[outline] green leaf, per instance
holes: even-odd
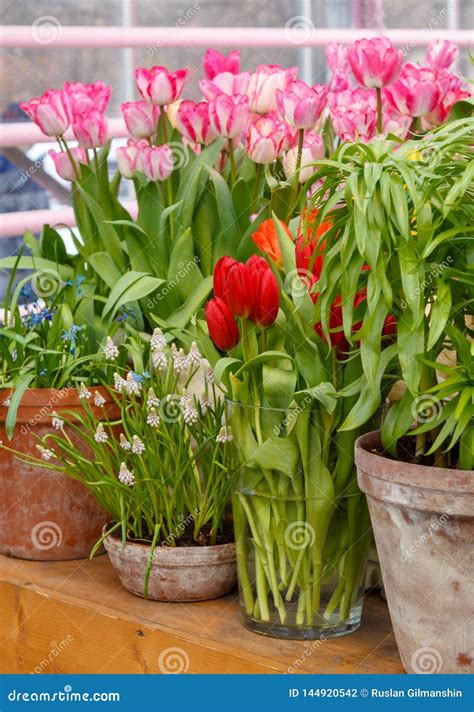
[[[144,276],[148,276],[140,272],[130,271],[123,275],[115,285],[111,291],[103,311],[104,316],[114,309],[121,305],[123,303],[122,295],[135,283]]]
[[[13,436],[15,428],[18,407],[19,407],[22,397],[32,381],[34,380],[35,374],[30,372],[26,372],[21,375],[15,385],[15,389],[12,393],[5,426],[7,436],[10,441]]]
[[[167,322],[170,328],[185,328],[212,291],[213,281],[212,275],[204,278],[186,301],[184,305],[167,318]]]
[[[430,318],[428,339],[427,348],[429,350],[434,347],[438,340],[444,332],[447,322],[450,317],[452,304],[451,289],[448,283],[441,279],[438,281],[436,298],[433,305]]]
[[[271,436],[260,446],[254,451],[252,456],[246,464],[250,467],[258,467],[267,470],[273,470],[281,472],[290,477],[294,477],[299,458],[299,452],[295,443],[289,438],[280,438],[276,436]]]

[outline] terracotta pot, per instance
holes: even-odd
[[[158,547],[154,550],[152,567],[149,578],[147,598],[152,600],[182,602],[206,600],[217,598],[227,594],[236,586],[237,578],[235,545],[230,543],[221,545],[189,547]],[[146,544],[126,542],[124,547],[121,539],[111,534],[104,541],[104,545],[114,569],[124,587],[133,594],[144,597],[144,589],[145,575],[151,546]]]
[[[410,673],[474,673],[474,597],[473,593],[474,561],[472,545],[474,540],[474,472],[410,464],[382,457],[379,432],[373,432],[358,438],[355,448],[359,487],[366,493],[383,575],[384,585],[395,635],[405,670]]]
[[[0,554],[25,559],[52,561],[83,558],[87,557],[98,539],[107,516],[95,499],[82,484],[62,474],[21,462],[13,455],[0,449]],[[54,410],[60,416],[63,411],[83,409],[75,387],[60,390],[50,389],[30,389],[25,392],[18,409],[14,436],[10,442],[6,436],[5,425],[8,408],[0,405],[0,440],[15,450],[38,457],[38,438],[52,431],[51,414]],[[120,411],[104,389],[91,387],[92,391],[98,390],[107,401],[103,408],[94,408],[95,416],[100,419],[106,411],[108,418],[116,418]],[[88,451],[77,433],[69,429],[68,434],[84,453]],[[0,397],[1,404],[10,396],[9,391],[1,390]]]

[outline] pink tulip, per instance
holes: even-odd
[[[307,133],[304,140],[301,157],[301,161],[299,175],[299,182],[304,183],[312,176],[315,171],[315,167],[311,165],[314,161],[319,160],[324,158],[324,148],[322,136],[318,134]],[[285,153],[282,159],[283,168],[287,179],[293,177],[296,171],[297,159],[297,147],[294,147]]]
[[[176,115],[176,125],[180,133],[190,142],[208,145],[217,137],[211,127],[209,112],[209,104],[205,102],[196,103],[190,100],[186,100],[181,102]]]
[[[377,129],[377,116],[375,111],[367,105],[365,108],[361,107],[354,109],[348,108],[339,110],[331,115],[332,120],[335,131],[343,141],[357,141],[368,142],[376,135]]]
[[[383,120],[382,122],[384,134],[393,134],[399,137],[403,140],[407,138],[412,122],[411,116],[397,115],[391,115],[383,114]]]
[[[248,92],[250,102],[249,105],[250,110],[259,114],[266,114],[276,110],[276,93],[277,89],[283,90],[287,89],[288,85],[295,80],[299,69],[295,67],[284,69],[277,65],[258,65],[256,71],[251,76],[249,81]]]
[[[72,117],[68,97],[64,91],[60,90],[49,90],[40,97],[31,99],[29,102],[20,103],[20,107],[39,127],[44,134],[48,136],[62,136],[71,123]]]
[[[324,85],[316,85],[312,87],[302,81],[295,81],[288,85],[287,90],[276,90],[276,96],[277,110],[282,120],[299,129],[310,129],[314,127],[319,119],[326,102],[328,88]]]
[[[137,156],[140,149],[148,146],[148,143],[144,140],[137,141],[133,139],[129,139],[126,146],[122,146],[116,149],[116,157],[118,170],[123,177],[130,179],[133,177],[133,174],[137,167]]]
[[[215,99],[209,102],[209,117],[212,130],[219,136],[232,139],[240,136],[247,126],[249,118],[248,100],[248,96],[237,95],[229,96],[222,94]]]
[[[458,101],[471,97],[472,95],[467,86],[463,83],[461,79],[447,70],[437,70],[436,74],[441,93],[441,100],[435,109],[430,113],[422,117],[422,126],[423,130],[427,130],[445,122],[448,118],[452,106]]]
[[[141,171],[149,181],[164,181],[171,175],[174,165],[174,159],[173,154],[169,146],[165,144],[160,146],[145,146],[138,149],[136,168]]]
[[[136,83],[139,91],[144,100],[152,104],[160,106],[166,105],[174,102],[181,96],[188,73],[187,69],[180,69],[173,73],[168,72],[167,68],[160,66],[155,66],[150,69],[142,68],[137,68],[135,72]]]
[[[448,40],[443,40],[433,40],[429,43],[425,57],[426,61],[430,68],[435,70],[444,69],[448,69],[459,56],[459,50],[456,45]]]
[[[77,180],[76,172],[80,172],[79,163],[87,164],[87,155],[85,149],[80,147],[78,147],[69,149],[69,155],[67,151],[57,152],[51,150],[48,152],[54,163],[56,171],[62,180],[73,181]],[[75,164],[72,164],[70,155]]]
[[[440,83],[432,70],[406,63],[398,80],[391,86],[384,89],[384,97],[391,109],[403,115],[408,115],[412,117],[419,117],[433,112],[439,103],[441,96]]]
[[[288,124],[283,124],[285,131],[284,137],[281,150],[287,151],[298,145],[298,136],[299,132],[298,129]],[[259,115],[253,115],[257,117],[253,121],[260,119]]]
[[[65,83],[64,90],[68,97],[73,116],[80,115],[86,113],[92,109],[98,109],[102,114],[106,110],[111,94],[111,87],[106,85],[102,81],[98,81],[92,84],[84,84],[80,82]]]
[[[330,91],[344,91],[350,89],[350,82],[349,78],[350,68],[347,57],[348,52],[348,48],[343,45],[335,43],[331,43],[326,47],[325,52],[327,65],[332,75],[328,85]]]
[[[160,113],[160,107],[157,105],[153,105],[144,101],[139,101],[135,102],[129,102],[121,104],[121,109],[128,131],[133,137],[138,139],[145,138],[150,138],[157,130],[157,124]]]
[[[209,80],[213,80],[215,76],[226,71],[232,74],[238,74],[240,69],[240,52],[237,50],[230,51],[227,57],[218,51],[213,49],[208,49],[204,55],[203,66],[206,76]]]
[[[359,108],[364,110],[368,108],[376,111],[376,97],[374,92],[369,90],[363,89],[358,87],[340,92],[329,92],[327,102],[331,117],[337,112],[349,109],[355,110]]]
[[[257,121],[250,125],[247,134],[246,148],[249,156],[255,163],[262,164],[272,163],[280,153],[285,136],[285,125],[281,122],[276,114],[269,114],[260,117]]]
[[[379,88],[393,83],[400,73],[402,65],[402,52],[395,49],[387,37],[377,37],[379,38],[357,40],[348,52],[348,60],[355,78],[360,84],[369,88]]]
[[[231,95],[235,94],[239,94],[243,95],[247,94],[249,81],[251,76],[249,72],[240,73],[235,75],[227,71],[217,75],[211,80],[203,79],[199,81],[200,89],[205,99],[209,101],[216,98],[221,94]]]
[[[108,121],[106,116],[97,109],[93,109],[85,114],[75,117],[73,125],[73,132],[79,144],[85,148],[96,148],[102,146],[107,142],[108,134]]]

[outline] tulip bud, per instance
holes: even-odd
[[[172,152],[169,146],[165,144],[161,146],[146,146],[139,149],[137,157],[137,169],[141,171],[149,181],[164,181],[170,176],[173,170],[174,160]]]
[[[325,105],[328,91],[327,87],[323,85],[317,85],[312,87],[302,81],[295,81],[290,84],[286,90],[276,90],[276,97],[278,114],[282,120],[299,129],[313,129],[319,119]]]
[[[79,147],[69,149],[69,153],[65,151],[59,152],[52,150],[48,152],[54,163],[56,171],[62,180],[73,181],[77,180],[76,171],[80,172],[79,162],[86,164],[87,162],[87,155],[85,149]],[[71,161],[71,157],[75,164],[75,167]]]
[[[248,93],[250,101],[250,111],[262,114],[266,114],[276,110],[276,90],[286,89],[291,82],[295,80],[298,72],[298,67],[293,67],[285,69],[277,65],[258,65],[256,71],[251,75],[248,88]]]
[[[209,145],[216,137],[211,127],[209,113],[209,104],[206,102],[200,102],[196,103],[190,100],[186,100],[181,102],[176,115],[176,124],[179,131],[185,138],[193,143]]]
[[[209,117],[212,129],[219,136],[232,139],[240,136],[247,126],[249,117],[248,102],[248,97],[239,95],[228,96],[223,93],[216,98],[209,102]]]
[[[44,93],[41,97],[32,99],[28,102],[20,103],[20,107],[39,127],[44,134],[48,136],[62,136],[71,123],[72,116],[68,96],[64,91],[58,90],[51,90]]]
[[[206,76],[209,80],[213,80],[215,76],[226,71],[232,74],[237,74],[240,69],[240,52],[237,50],[230,51],[227,57],[218,51],[213,49],[208,49],[204,55],[203,66]]]
[[[205,309],[206,319],[210,337],[217,348],[223,351],[228,351],[234,348],[238,344],[240,337],[238,326],[227,304],[222,299],[216,298],[212,298],[207,304]]]
[[[249,126],[246,144],[247,152],[251,160],[259,164],[265,164],[273,162],[280,153],[286,133],[285,126],[274,113],[269,115],[260,117],[257,121]]]
[[[157,105],[152,105],[144,101],[139,101],[135,102],[129,102],[121,104],[121,108],[126,125],[129,132],[133,137],[138,139],[151,137],[157,130],[157,124],[160,113],[160,107]]]
[[[108,126],[108,121],[106,116],[96,109],[92,109],[87,113],[83,115],[75,117],[73,125],[73,132],[79,144],[85,148],[96,148],[102,146],[107,142]]]
[[[143,146],[140,145],[143,141],[136,141],[133,139],[129,139],[126,146],[122,146],[116,149],[116,157],[118,170],[123,177],[130,179],[133,177],[133,173],[137,167],[137,157],[139,149],[148,145],[144,140],[143,142]]]
[[[171,74],[165,67],[159,66],[155,66],[150,69],[142,68],[137,68],[135,72],[136,83],[139,91],[144,100],[154,105],[162,106],[175,102],[181,95],[188,72],[186,69],[181,69]]]
[[[429,43],[425,57],[426,58],[426,62],[433,70],[448,69],[451,65],[459,56],[459,50],[457,46],[448,40],[438,39],[440,40],[433,40]]]
[[[226,289],[226,278],[229,270],[233,265],[238,264],[236,260],[228,256],[224,256],[219,259],[214,267],[213,278],[213,286],[214,296],[225,301]]]
[[[227,273],[225,281],[225,294],[224,298],[233,315],[244,318],[250,315],[254,306],[254,287],[252,283],[250,272],[244,264],[237,262],[231,265]]]
[[[277,281],[271,269],[266,261],[258,256],[254,255],[247,261],[246,266],[250,273],[251,281],[254,293],[254,305],[251,313],[249,317],[252,322],[262,327],[268,327],[276,320],[279,308],[279,290]]]
[[[87,113],[92,109],[98,109],[102,114],[106,110],[111,94],[111,87],[104,84],[103,80],[90,84],[84,84],[81,82],[72,82],[74,83],[65,82],[64,87],[64,91],[68,97],[71,110],[73,117]]]

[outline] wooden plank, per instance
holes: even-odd
[[[386,605],[377,593],[366,597],[363,623],[360,630],[347,637],[324,641],[281,641],[253,634],[241,626],[236,593],[215,601],[187,604],[175,604],[146,601],[130,594],[121,586],[105,556],[97,557],[94,561],[48,562],[21,561],[0,556],[0,673],[160,673],[178,669],[192,673],[399,673],[403,671],[396,648]]]

